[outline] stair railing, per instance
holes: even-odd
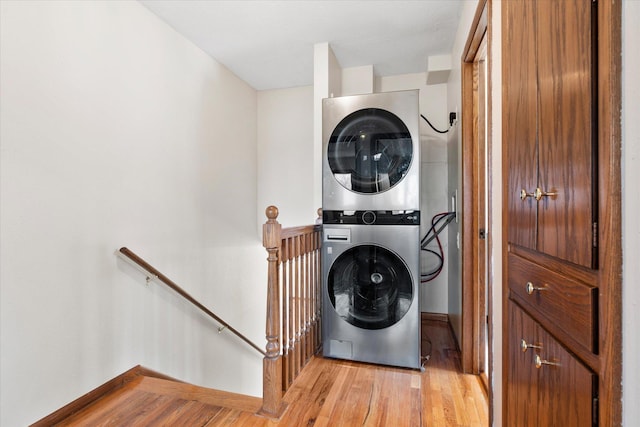
[[[267,353],[246,337],[194,298],[174,282],[154,267],[126,247],[121,247],[119,251],[123,258],[133,263],[147,273],[147,280],[157,279],[169,287],[207,315],[220,325],[219,332],[226,329],[231,332],[258,352],[266,357]]]
[[[263,244],[268,254],[267,300],[266,323],[266,351],[261,349],[255,344],[199,302],[166,276],[126,247],[120,248],[119,253],[127,260],[132,262],[147,273],[147,280],[157,279],[168,286],[222,326],[218,330],[227,329],[263,355],[263,405],[258,414],[277,419],[281,417],[287,405],[282,400],[283,395],[304,367],[321,346],[321,275],[320,252],[322,237],[321,226],[316,224],[298,227],[284,228],[277,222],[278,208],[270,205],[266,210],[267,221],[263,226]]]
[[[321,266],[320,261],[321,225],[310,225],[283,229],[277,220],[278,208],[270,205],[266,210],[267,221],[263,226],[263,244],[268,253],[267,308],[266,330],[267,354],[264,359],[263,400],[262,414],[274,418],[279,418],[286,409],[281,397],[309,360],[319,350],[321,343]]]

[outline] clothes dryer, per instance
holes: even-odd
[[[323,99],[323,194],[322,207],[326,210],[419,210],[419,183],[420,179],[419,142],[419,117],[418,90],[412,90]]]
[[[419,211],[394,212],[390,211],[323,211],[323,355],[329,357],[419,369],[421,365],[420,353],[419,268]]]

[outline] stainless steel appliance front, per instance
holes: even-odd
[[[323,224],[323,356],[420,369],[420,319],[418,291],[419,287],[419,225],[364,225]]]
[[[381,209],[394,210],[419,209],[419,175],[420,171],[419,150],[419,119],[418,90],[413,90],[323,99],[323,210],[372,210]]]

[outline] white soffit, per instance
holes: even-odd
[[[428,58],[427,77],[427,84],[429,85],[447,83],[452,67],[452,62],[451,55],[440,55],[438,56],[431,56]]]

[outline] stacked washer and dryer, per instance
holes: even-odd
[[[419,117],[418,90],[323,99],[323,247],[322,251],[323,285],[323,355],[329,357],[411,368],[421,368],[419,291],[420,275],[420,204]]]

